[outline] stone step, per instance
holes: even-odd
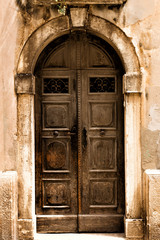
[[[115,234],[109,233],[111,234],[93,233],[89,233],[83,234],[85,233],[81,233],[77,234],[36,234],[34,239],[37,240],[124,240],[125,238],[124,234]]]

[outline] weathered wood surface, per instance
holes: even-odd
[[[123,145],[123,101],[120,68],[116,59],[115,55],[112,57],[113,50],[105,43],[97,38],[78,31],[66,37],[66,41],[60,43],[60,47],[53,45],[51,54],[44,53],[46,57],[43,65],[43,69],[37,73],[36,90],[36,198],[36,214],[41,215],[48,215],[48,219],[43,217],[37,219],[38,231],[49,232],[73,232],[77,231],[118,232],[123,232],[124,196],[124,168]],[[74,219],[71,223],[72,229],[68,224],[68,216],[71,215],[77,216],[82,214],[78,222]],[[54,222],[57,215],[61,216],[61,219]],[[64,224],[61,228],[61,220]],[[84,227],[82,222],[86,222]],[[51,216],[55,216],[52,220]]]

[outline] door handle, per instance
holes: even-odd
[[[82,147],[84,151],[87,145],[87,131],[85,127],[84,127],[82,131]]]
[[[53,134],[56,138],[59,134],[59,132],[58,131],[54,131]]]

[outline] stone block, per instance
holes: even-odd
[[[141,93],[142,89],[141,91],[141,85],[142,79],[140,74],[136,72],[132,72],[134,73],[126,73],[123,77],[123,92],[126,93]]]
[[[93,4],[103,4],[112,5],[116,6],[114,5],[119,5],[124,3],[128,0],[66,0],[65,3],[70,5],[70,4],[74,5],[78,5]],[[51,4],[55,4],[55,1],[53,0],[47,0],[48,5],[49,3]],[[45,0],[41,0],[41,3],[45,3],[47,1]],[[38,2],[40,1],[34,0],[35,5],[36,3],[40,3]],[[61,3],[61,0],[57,0],[58,3]]]
[[[134,240],[139,240],[143,239],[143,228],[144,224],[142,219],[125,219],[125,235],[127,240],[131,240],[129,239],[133,240],[136,239]]]
[[[12,171],[8,172],[1,172],[0,175],[0,239],[3,240],[17,240],[17,217],[18,213],[17,204],[17,173]]]
[[[27,74],[22,73],[21,74],[17,74],[15,77],[15,85],[16,93],[19,94],[35,94],[35,77],[30,73],[25,73]]]
[[[33,231],[34,233],[33,221],[30,219],[19,219],[18,222],[18,229],[19,233],[18,236],[19,238],[17,239],[22,240],[33,240],[34,238],[34,236]]]
[[[145,220],[146,224],[145,229],[145,239],[148,240],[156,240],[160,239],[160,170],[146,170],[144,174],[144,200]]]
[[[71,19],[73,28],[74,27],[83,27],[85,24],[87,16],[87,9],[85,8],[71,8],[70,11]]]

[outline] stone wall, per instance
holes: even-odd
[[[0,239],[5,240],[17,240],[17,222],[18,214],[17,203],[18,197],[17,192],[18,194],[17,187],[17,173],[12,171],[9,171],[4,173],[0,173]]]
[[[160,237],[160,227],[159,229],[160,223],[160,177],[160,170],[146,170],[144,174],[144,203],[145,223],[145,239],[148,240],[158,240]]]

